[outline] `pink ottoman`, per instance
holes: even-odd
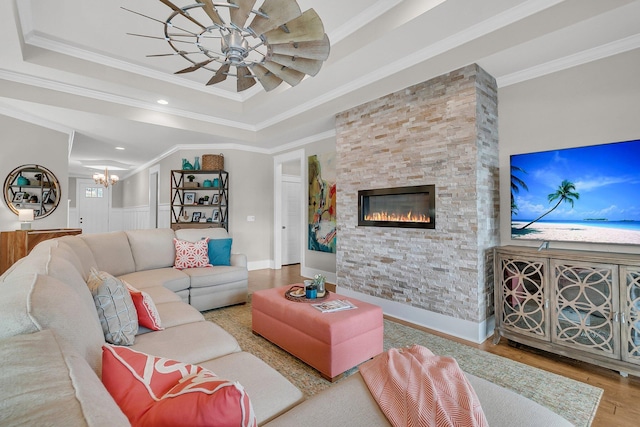
[[[291,301],[285,298],[284,294],[292,285],[258,291],[252,293],[252,330],[296,357],[318,370],[324,378],[333,381],[347,370],[375,356],[383,351],[383,315],[380,307],[351,298],[347,299],[355,305],[356,309],[324,313],[313,307],[308,303]],[[346,298],[332,293],[325,301]]]

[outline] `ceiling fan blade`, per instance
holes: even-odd
[[[330,43],[327,35],[325,33],[322,40],[303,42],[295,42],[279,44],[271,44],[270,47],[272,53],[310,59],[320,60],[324,61],[328,58],[330,50]]]
[[[323,64],[323,61],[296,57],[294,56],[289,56],[274,54],[269,57],[269,60],[281,65],[292,69],[309,75],[314,76],[319,72]]]
[[[170,1],[168,0],[160,0],[161,2],[184,17],[203,29],[207,28],[204,26],[199,22]]]
[[[288,68],[276,63],[270,61],[266,61],[262,64],[265,68],[287,83],[291,86],[295,86],[300,83],[305,76],[305,74],[295,70]]]
[[[291,42],[304,42],[317,40],[321,40],[324,36],[324,28],[320,18],[314,9],[309,9],[300,16],[284,24],[288,31],[286,31],[281,27],[267,32],[263,35],[269,44],[273,44]]]
[[[276,76],[264,67],[258,64],[252,64],[250,67],[252,71],[258,79],[262,85],[264,89],[268,92],[276,88],[283,80]]]
[[[259,10],[269,16],[269,19],[259,15],[256,15],[249,25],[249,28],[255,32],[255,34],[260,35],[268,31],[272,30],[289,21],[301,15],[301,11],[300,8],[295,0],[265,0]]]
[[[236,8],[230,8],[230,14],[231,22],[237,26],[243,28],[257,0],[228,0],[228,2],[239,7]]]
[[[237,71],[237,91],[240,92],[245,90],[251,87],[257,82],[247,67],[236,67]]]
[[[210,85],[222,82],[223,81],[227,78],[227,74],[230,68],[230,64],[226,63],[228,64],[223,64],[217,71],[213,77],[206,83],[207,86]]]
[[[207,60],[193,65],[184,69],[178,71],[173,74],[180,74],[192,72],[197,70],[207,65],[213,61],[218,58],[213,58],[208,60]]]
[[[214,23],[220,26],[224,26],[224,22],[218,13],[212,1],[213,0],[200,0],[204,5],[203,9],[212,21]]]

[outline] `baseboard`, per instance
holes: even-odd
[[[336,292],[342,295],[380,306],[385,314],[398,319],[453,336],[478,344],[484,342],[493,330],[493,316],[478,323],[452,317],[388,300],[354,291],[340,287],[338,287]]]

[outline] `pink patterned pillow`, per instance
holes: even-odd
[[[190,242],[174,238],[174,242],[176,253],[174,268],[179,269],[203,267],[211,267],[208,255],[208,238],[195,242]]]
[[[224,426],[257,427],[256,416],[248,395],[239,383],[219,378],[212,372],[199,366],[183,363],[170,359],[152,356],[123,347],[103,345],[102,382],[133,426],[171,427],[180,425],[187,426]]]

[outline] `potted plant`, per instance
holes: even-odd
[[[191,188],[198,187],[200,183],[194,182],[195,176],[193,175],[187,175],[186,177],[188,181],[184,183],[184,187],[187,188]]]
[[[313,281],[313,285],[316,287],[318,296],[324,296],[325,290],[325,284],[326,278],[321,274],[316,274],[314,277]]]

